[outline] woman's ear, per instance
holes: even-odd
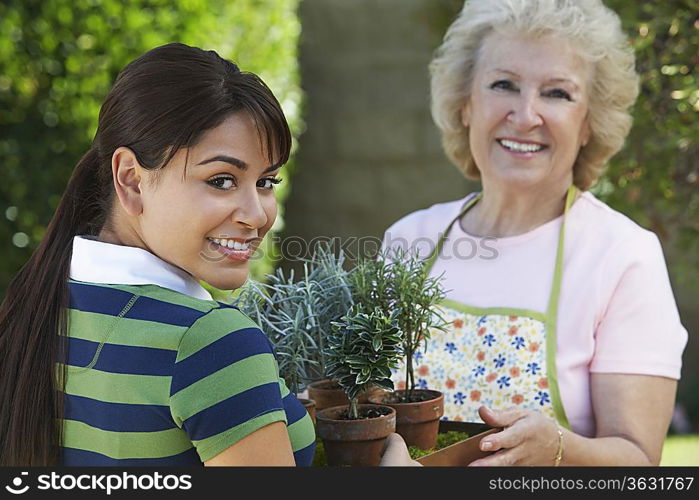
[[[468,128],[470,124],[471,113],[470,106],[470,99],[466,101],[466,103],[462,106],[461,111],[461,121],[462,125],[466,128]]]
[[[584,147],[589,143],[591,136],[591,132],[589,114],[588,114],[585,119],[581,133],[581,146]]]
[[[131,216],[137,216],[141,214],[143,210],[143,205],[141,187],[142,175],[143,169],[138,162],[134,153],[131,149],[124,147],[118,147],[113,154],[111,163],[113,180],[116,194],[123,209]]]

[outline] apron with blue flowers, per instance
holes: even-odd
[[[439,305],[439,313],[449,322],[444,331],[434,329],[426,342],[425,349],[414,354],[413,363],[415,370],[416,387],[441,391],[444,395],[444,420],[482,423],[477,411],[482,404],[494,409],[523,408],[539,411],[556,420],[565,427],[569,427],[559,394],[556,367],[556,328],[562,269],[566,217],[578,190],[572,185],[568,191],[558,242],[552,287],[546,312],[501,307],[475,307],[447,299]],[[437,259],[453,226],[480,198],[480,193],[466,204],[462,211],[448,226],[426,263],[429,272]],[[404,366],[399,366],[392,374],[393,381],[398,387],[404,376]]]

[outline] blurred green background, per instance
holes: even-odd
[[[290,234],[326,234],[312,222],[318,214],[292,204],[322,197],[319,189],[294,172],[317,176],[333,167],[336,144],[325,135],[315,144],[310,133],[302,136],[305,122],[320,135],[329,132],[311,104],[313,97],[328,113],[344,105],[362,109],[355,101],[342,102],[340,85],[332,87],[328,75],[337,68],[360,65],[365,53],[354,49],[354,43],[383,58],[368,75],[352,74],[348,92],[359,95],[374,82],[385,82],[382,97],[386,104],[392,93],[417,104],[429,128],[427,89],[407,97],[391,86],[396,62],[412,57],[398,48],[393,56],[370,44],[394,37],[398,47],[408,44],[399,38],[400,9],[413,9],[404,37],[419,37],[415,26],[425,26],[431,35],[413,42],[431,44],[424,53],[432,50],[462,4],[461,0],[133,0],[11,0],[0,3],[0,271],[0,294],[40,241],[73,168],[90,143],[96,127],[99,108],[116,75],[126,63],[154,46],[177,41],[213,50],[263,77],[281,102],[303,153],[295,156],[283,175],[287,178],[278,191],[281,211],[275,229],[282,230],[286,220],[285,201],[293,188],[288,210],[296,210],[298,225],[288,224]],[[605,0],[619,14],[637,52],[637,68],[642,78],[641,96],[634,110],[634,127],[623,151],[612,160],[610,170],[593,191],[610,205],[658,234],[663,244],[673,284],[686,325],[699,325],[699,158],[699,0],[637,1]],[[341,209],[341,198],[334,191],[347,193],[361,206],[365,192],[351,192],[353,182],[317,184],[336,202],[325,214],[337,210],[332,224],[341,227],[357,222],[358,234],[376,234],[408,209],[400,185],[415,185],[415,178],[385,175],[390,191],[374,188],[391,209],[372,217]],[[699,431],[699,348],[691,333],[678,397],[693,432]],[[268,260],[255,260],[253,275],[259,279],[277,263],[274,248],[267,248]],[[313,87],[328,89],[331,94],[319,101]],[[381,149],[383,138],[393,138],[378,133],[369,138]],[[305,26],[326,26],[326,35],[301,28]],[[315,166],[308,150],[318,150],[322,160]],[[371,121],[359,116],[357,134]],[[419,78],[426,82],[426,65],[421,61]],[[381,21],[379,7],[386,9],[389,22]],[[377,160],[366,156],[363,160],[373,169]],[[328,45],[322,36],[336,36]],[[388,108],[383,116],[395,122]],[[433,129],[430,141],[437,145]]]
[[[75,164],[88,148],[95,133],[100,106],[120,69],[133,59],[155,46],[175,41],[217,51],[221,56],[234,61],[243,69],[260,75],[281,102],[296,136],[300,125],[299,107],[301,96],[298,81],[297,44],[300,27],[297,15],[297,0],[127,0],[17,0],[0,3],[0,171],[3,177],[0,186],[0,295],[4,295],[6,286],[40,241]],[[271,270],[270,261],[253,262],[257,276]],[[288,183],[283,182],[277,191],[282,206],[288,191]]]

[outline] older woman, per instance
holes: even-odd
[[[469,0],[449,30],[432,63],[432,109],[447,155],[468,177],[481,179],[482,191],[408,215],[387,229],[384,246],[408,245],[425,256],[434,276],[443,274],[449,299],[442,306],[451,326],[444,332],[435,332],[417,361],[420,384],[445,392],[446,419],[489,424],[504,429],[481,440],[481,449],[497,452],[470,465],[658,465],[672,411],[687,333],[680,322],[658,237],[601,202],[588,190],[602,173],[609,158],[620,149],[632,123],[628,110],[639,92],[633,52],[621,30],[618,17],[598,0]]]

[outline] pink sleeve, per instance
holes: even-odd
[[[662,249],[658,239],[652,232],[644,231],[625,239],[612,250],[605,266],[602,279],[607,281],[600,284],[603,313],[596,328],[595,339],[595,351],[590,368],[591,372],[639,374],[653,375],[679,379],[680,375],[682,353],[687,342],[687,332],[681,323],[671,287]]]

